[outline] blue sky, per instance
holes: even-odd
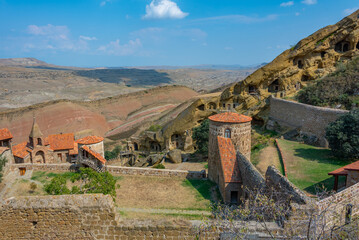
[[[283,51],[324,26],[335,23],[350,13],[359,8],[359,0],[295,0],[291,1],[263,0],[252,1],[248,0],[60,0],[0,0],[0,58],[27,57],[34,57],[47,62],[59,65],[89,67],[114,66],[175,65],[218,64],[233,64],[250,65],[270,61]]]

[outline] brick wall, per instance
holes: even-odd
[[[272,97],[270,99],[270,109],[269,120],[276,122],[281,126],[300,129],[304,134],[311,136],[313,135],[318,137],[319,141],[318,143],[322,146],[326,146],[325,135],[325,129],[328,124],[336,120],[339,116],[344,114],[348,112],[348,111],[336,109],[317,107],[309,105],[285,100]]]
[[[109,239],[194,239],[196,234],[196,228],[188,222],[178,223],[166,223],[154,222],[134,223],[128,224],[127,221],[120,222],[111,197],[100,194],[93,194],[89,195],[73,195],[51,196],[24,197],[6,199],[0,207],[0,233],[1,239]],[[200,239],[218,239],[219,233],[208,232]]]
[[[169,177],[176,177],[186,179],[184,178],[191,179],[202,179],[206,178],[206,171],[195,171],[173,170],[162,169],[146,168],[129,167],[111,166],[105,166],[108,172],[114,175],[139,175],[146,176]],[[13,164],[9,165],[10,170],[14,171],[20,168],[26,168],[27,170],[42,171],[46,171],[65,172],[69,171],[72,165],[64,163],[65,164]]]

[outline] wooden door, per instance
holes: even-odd
[[[21,176],[25,175],[26,171],[26,168],[19,168],[20,172],[20,176]]]

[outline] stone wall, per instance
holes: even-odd
[[[241,153],[237,152],[237,159],[243,183],[243,187],[253,191],[257,190],[261,190],[266,188],[265,180],[263,177],[249,160],[244,156]]]
[[[176,223],[172,222],[161,223],[157,222],[132,223],[130,224],[126,221],[121,221],[115,209],[114,204],[110,196],[105,196],[101,194],[93,194],[89,195],[73,195],[51,196],[21,197],[5,200],[0,207],[0,233],[1,239],[110,239],[195,239],[197,229],[189,222]],[[201,239],[218,239],[219,233],[209,231],[204,234]]]
[[[173,170],[162,169],[146,168],[130,167],[110,166],[106,166],[106,170],[110,173],[114,175],[139,175],[146,176],[169,177],[176,177],[186,179],[184,178],[191,179],[203,179],[207,177],[206,171],[195,171]],[[12,171],[16,170],[20,168],[26,168],[27,170],[42,171],[46,171],[65,172],[70,171],[73,165],[64,163],[65,164],[12,164],[9,166]]]
[[[270,110],[269,119],[267,127],[272,128],[277,124],[281,126],[297,129],[306,135],[311,136],[316,136],[318,139],[318,144],[322,146],[326,146],[327,144],[325,138],[325,129],[328,124],[336,120],[340,116],[349,112],[345,110],[333,109],[329,108],[317,107],[309,105],[285,100],[272,97],[270,99]]]

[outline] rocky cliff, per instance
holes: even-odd
[[[255,115],[261,110],[265,104],[265,100],[271,95],[278,97],[283,97],[293,94],[305,86],[311,81],[322,77],[332,72],[336,69],[336,64],[340,61],[344,62],[350,60],[355,56],[359,55],[359,10],[334,25],[328,26],[319,30],[313,34],[297,43],[294,47],[285,51],[276,58],[270,63],[254,72],[243,81],[235,84],[224,90],[220,98],[220,106],[223,108],[233,108],[237,111],[241,112],[248,111],[248,114]]]

